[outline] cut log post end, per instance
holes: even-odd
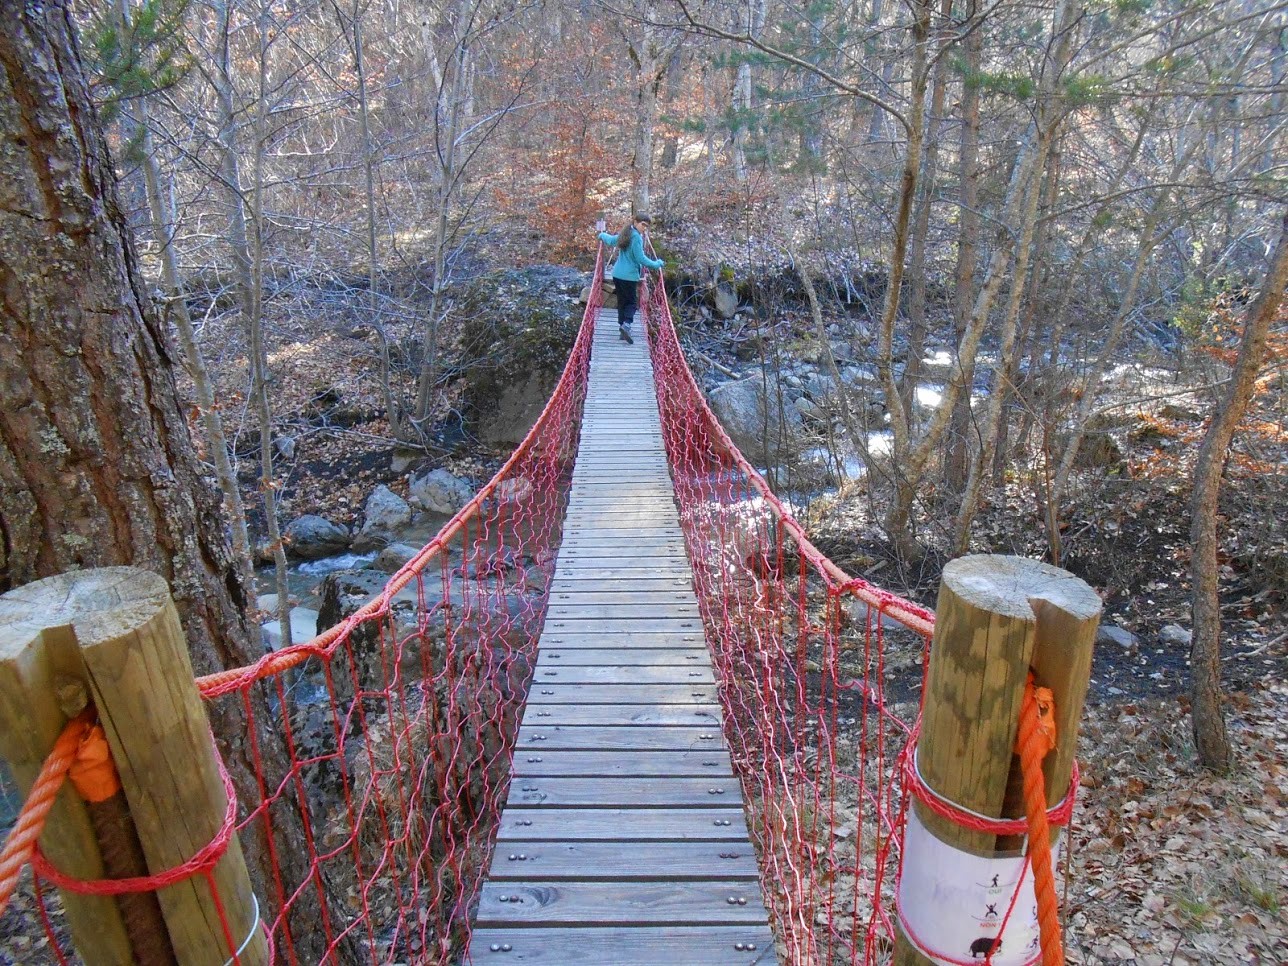
[[[0,749],[9,759],[17,751],[32,779],[71,711],[92,700],[107,736],[149,871],[159,872],[182,864],[214,838],[222,825],[228,803],[178,615],[163,577],[137,568],[118,567],[74,572],[27,584],[0,597],[0,698],[9,711],[0,713]],[[211,873],[219,902],[214,901],[205,876],[197,876],[157,891],[174,952],[180,962],[216,966],[230,959],[225,923],[237,941],[247,940],[238,957],[245,964],[267,963],[267,944],[258,923],[241,846],[235,838]],[[83,803],[69,790],[63,790],[67,813],[52,816],[42,841],[52,858],[63,849],[63,839],[76,842],[73,867],[54,860],[69,873],[85,879],[102,878],[103,869]],[[73,898],[68,908],[75,942],[88,963],[132,961],[104,948],[103,933],[115,935],[120,917],[107,900]],[[15,736],[31,729],[27,718],[32,707],[40,725],[25,751]]]
[[[1053,691],[1058,745],[1044,760],[1048,803],[1054,804],[1068,792],[1082,710],[1089,679],[1093,644],[1102,604],[1094,589],[1067,571],[1033,560],[996,555],[961,557],[945,566],[939,594],[923,710],[923,726],[917,754],[922,778],[937,794],[963,808],[987,816],[1011,818],[1023,815],[1015,744],[1027,675],[1032,671],[1038,685]],[[937,815],[918,802],[914,804],[919,819],[936,839],[958,850],[981,856],[1005,855],[1017,848],[1018,840],[963,827]],[[900,934],[894,962],[902,966],[929,962]]]

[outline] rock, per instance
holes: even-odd
[[[736,289],[727,282],[718,282],[713,293],[713,303],[716,311],[722,319],[732,319],[737,312],[739,301]]]
[[[319,516],[310,514],[299,517],[288,525],[284,534],[284,542],[287,554],[298,559],[313,560],[331,556],[348,549],[350,542],[349,531]]]
[[[854,349],[850,343],[841,341],[831,343],[830,347],[834,360],[838,363],[854,361],[855,356]]]
[[[464,320],[460,343],[467,348],[460,364],[464,377],[463,407],[470,426],[487,445],[510,450],[523,438],[540,413],[561,372],[582,318],[576,299],[588,280],[585,273],[559,266],[539,265],[484,275],[472,280],[457,296],[456,312]]]
[[[396,474],[404,474],[425,457],[424,451],[417,449],[412,449],[400,447],[395,447],[391,458],[390,471]]]
[[[392,574],[396,572],[419,552],[421,548],[412,544],[396,542],[388,545],[379,553],[371,565],[373,570],[388,574]]]
[[[793,404],[796,409],[802,416],[817,419],[822,418],[823,414],[819,406],[806,397],[802,396],[794,400]]]
[[[289,616],[292,645],[310,640],[318,634],[318,611],[309,608],[297,607],[292,609]],[[274,619],[263,623],[261,627],[264,644],[269,649],[278,650],[283,644],[279,621]]]
[[[821,372],[812,372],[806,374],[803,380],[804,391],[816,402],[824,401],[833,395],[835,390],[835,383],[828,374]]]
[[[1159,640],[1166,644],[1179,647],[1189,647],[1192,642],[1192,631],[1175,624],[1170,624],[1162,627],[1159,632]]]
[[[363,531],[378,529],[388,533],[410,523],[412,516],[412,511],[407,501],[401,498],[384,484],[377,486],[368,498],[364,511],[365,517]]]
[[[1189,422],[1199,421],[1202,418],[1200,414],[1193,410],[1173,403],[1169,403],[1163,405],[1159,410],[1158,415],[1163,418],[1176,421]]]
[[[1102,623],[1098,628],[1095,643],[1099,645],[1114,645],[1124,649],[1130,650],[1138,647],[1139,640],[1135,634],[1120,625]]]
[[[802,422],[800,412],[793,406],[780,406],[776,394],[770,394],[770,399],[766,401],[761,378],[754,376],[722,384],[711,393],[709,399],[712,410],[737,447],[753,462],[764,463],[780,449],[797,450]],[[771,452],[766,454],[764,443],[767,436]]]
[[[364,524],[352,543],[354,551],[363,553],[382,548],[393,541],[395,532],[411,522],[412,512],[408,503],[384,485],[380,485],[370,495],[366,504]]]
[[[467,482],[455,476],[446,470],[440,468],[431,471],[423,477],[417,478],[413,477],[409,484],[409,500],[412,505],[428,511],[449,516],[454,514],[467,504],[473,495],[473,490]]]

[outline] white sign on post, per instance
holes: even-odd
[[[1040,961],[1040,933],[1031,867],[1022,856],[995,858],[980,857],[940,842],[922,823],[913,807],[909,809],[903,846],[902,869],[897,895],[898,913],[908,939],[924,955],[940,966],[985,962],[992,950],[992,966],[1033,966]],[[1058,862],[1059,841],[1053,850],[1053,863]],[[994,950],[999,934],[1003,941]],[[1014,897],[1014,909],[1006,919]]]

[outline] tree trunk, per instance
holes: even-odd
[[[921,375],[927,327],[926,308],[926,257],[931,209],[933,205],[938,158],[939,134],[943,119],[948,79],[947,45],[951,43],[951,34],[947,33],[941,43],[934,69],[925,147],[916,212],[914,216],[908,269],[909,285],[907,313],[909,322],[909,350],[899,390],[911,429],[916,427],[915,394]],[[947,24],[951,16],[952,0],[941,0],[939,15],[942,23]]]
[[[219,499],[204,481],[176,385],[176,354],[163,324],[147,300],[132,241],[118,209],[111,168],[91,104],[66,3],[48,0],[42,5],[0,5],[0,197],[0,375],[0,591],[76,568],[130,565],[152,569],[167,580],[179,610],[196,674],[248,665],[263,655],[258,628],[248,621],[246,591],[228,540]],[[230,773],[244,804],[259,801],[259,786],[241,704],[235,700],[206,705]],[[272,867],[260,840],[252,832],[247,851],[262,899],[271,897]],[[260,742],[264,771],[283,771],[276,742]]]
[[[1193,733],[1201,764],[1217,772],[1229,769],[1231,748],[1223,717],[1220,672],[1220,605],[1219,601],[1217,516],[1221,479],[1234,433],[1249,407],[1265,356],[1269,331],[1288,286],[1288,211],[1282,217],[1280,238],[1258,298],[1248,314],[1231,384],[1205,435],[1195,467],[1192,501],[1192,643],[1191,648]]]
[[[257,139],[254,194],[249,209],[241,186],[237,135],[238,119],[232,77],[228,3],[217,4],[219,55],[212,75],[219,112],[220,174],[230,209],[228,242],[237,270],[240,307],[246,325],[250,374],[250,399],[257,416],[260,439],[261,472],[260,487],[265,513],[265,527],[275,567],[279,629],[283,646],[291,646],[290,609],[286,559],[277,514],[276,488],[273,480],[271,410],[267,394],[267,365],[262,340],[262,243],[259,216],[259,188],[262,183],[263,138]],[[261,95],[258,99],[256,130],[262,130],[265,42],[262,19],[259,30]]]
[[[953,313],[957,342],[961,343],[969,323],[974,299],[980,225],[978,180],[979,176],[978,152],[980,121],[980,94],[977,85],[966,83],[962,93],[962,130],[959,154],[960,212]],[[951,494],[961,493],[967,481],[968,435],[971,418],[971,386],[973,382],[973,360],[964,363],[959,357],[960,375],[968,388],[954,406],[945,447],[943,474],[946,491]],[[964,70],[969,75],[979,72],[981,60],[982,31],[975,29],[968,34],[963,46]],[[975,10],[972,2],[969,15],[974,18]]]
[[[175,353],[160,319],[149,304],[131,240],[119,214],[109,160],[98,131],[64,3],[48,2],[42,8],[4,5],[0,47],[2,128],[0,132],[0,278],[7,296],[0,304],[0,399],[0,533],[0,592],[63,571],[90,566],[135,565],[154,569],[169,581],[185,622],[198,674],[240,665],[261,656],[245,611],[245,589],[228,544],[218,500],[204,483],[175,384]]]
[[[632,163],[632,208],[634,213],[647,215],[650,211],[651,199],[651,185],[658,88],[662,74],[658,63],[650,28],[645,25],[643,41],[637,47],[638,84],[636,98],[634,148]]]

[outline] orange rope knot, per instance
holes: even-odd
[[[113,797],[121,788],[121,782],[113,760],[103,727],[96,723],[82,736],[68,774],[73,785],[82,798],[91,803],[101,802]]]

